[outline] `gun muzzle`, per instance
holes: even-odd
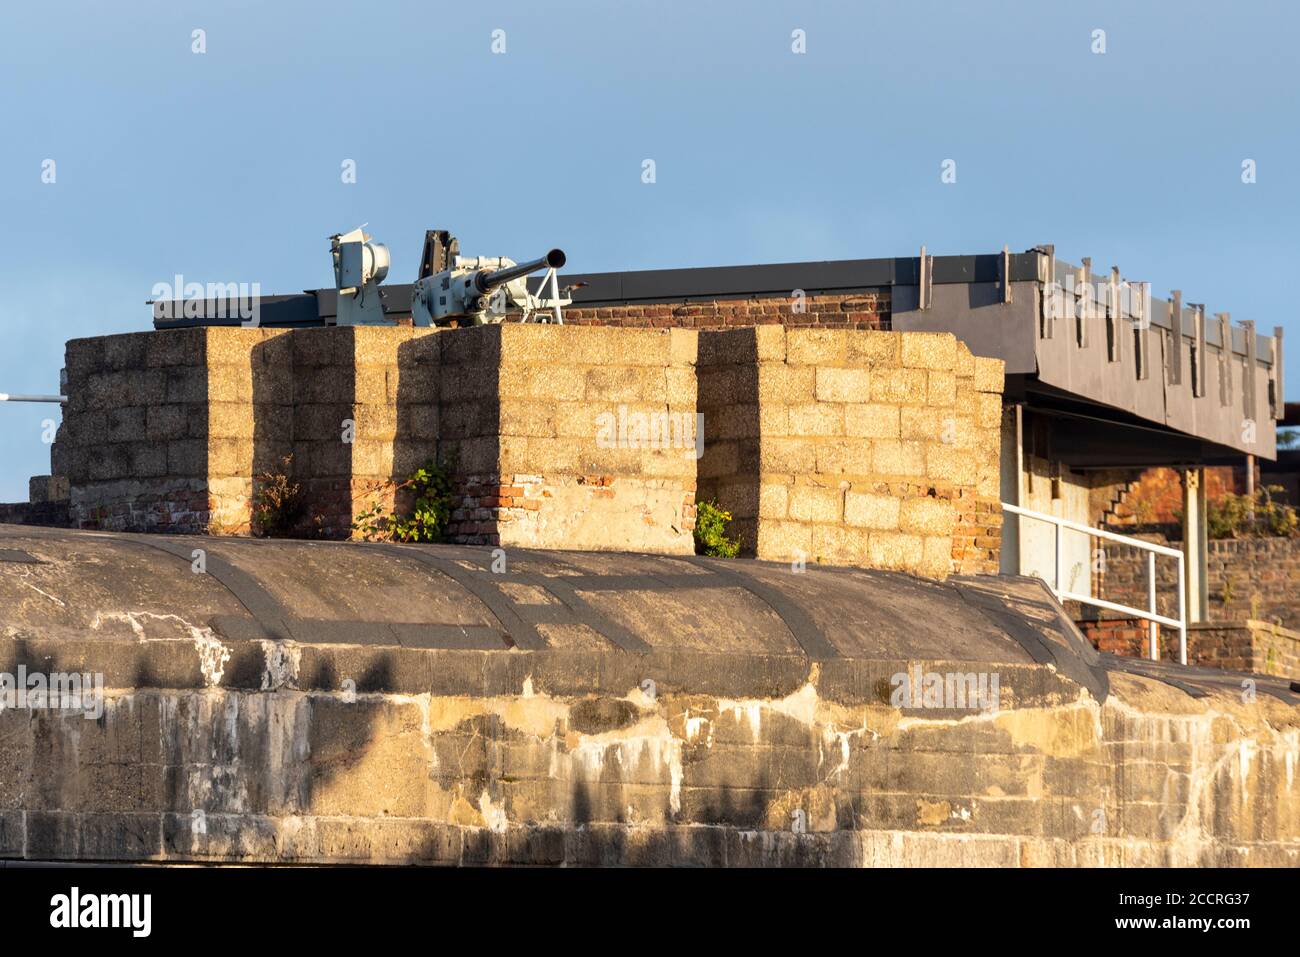
[[[475,275],[474,284],[479,293],[486,294],[496,287],[545,268],[562,268],[566,262],[566,256],[561,249],[552,249],[543,257],[511,267],[489,271],[481,271]]]

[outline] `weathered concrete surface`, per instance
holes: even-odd
[[[36,706],[0,710],[0,857],[30,859],[430,863],[984,865],[1294,865],[1300,862],[1300,701],[1281,680],[1256,676],[1247,695],[1238,675],[1127,662],[1091,651],[1038,584],[1024,579],[957,578],[941,584],[890,573],[634,555],[507,551],[507,571],[493,574],[489,548],[408,548],[118,535],[6,527],[0,540],[0,673],[102,672],[107,700],[98,719]],[[911,670],[998,676],[997,710],[893,701],[893,676]],[[191,571],[199,548],[207,571]]]

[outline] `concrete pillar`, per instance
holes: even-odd
[[[1025,462],[1023,442],[1023,406],[1018,403],[1004,408],[1001,442],[1000,467],[1000,490],[1002,501],[1017,506],[1024,506],[1024,491]],[[1019,575],[1023,573],[1021,562],[1021,525],[1019,516],[1004,511],[1003,516],[1000,574]]]
[[[1207,539],[1208,535],[1205,493],[1205,475],[1203,466],[1181,470],[1183,493],[1183,544],[1185,567],[1185,596],[1188,622],[1202,622],[1208,620],[1207,567]]]

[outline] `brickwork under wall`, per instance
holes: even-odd
[[[1132,618],[1103,618],[1092,615],[1093,609],[1086,609],[1082,618],[1076,622],[1084,635],[1101,651],[1123,656],[1144,658],[1149,657],[1149,634],[1147,622]],[[1179,653],[1178,635],[1175,629],[1160,628],[1158,635],[1158,651],[1160,660],[1177,661]],[[1189,631],[1189,663],[1211,663],[1194,660],[1194,649],[1198,647]],[[1069,603],[1074,606],[1076,615],[1078,607],[1077,603]]]
[[[1129,526],[1179,525],[1183,502],[1183,491],[1179,470],[1164,467],[1130,472],[1122,479],[1099,489],[1105,497],[1100,506],[1096,521],[1109,527],[1122,528]],[[1212,467],[1205,468],[1206,500],[1217,501],[1226,493],[1245,494],[1247,487],[1245,465]]]

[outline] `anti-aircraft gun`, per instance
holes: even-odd
[[[527,322],[538,311],[550,309],[555,322],[562,323],[562,307],[572,300],[560,296],[556,271],[565,265],[566,257],[561,249],[552,249],[544,257],[518,264],[506,257],[464,257],[459,255],[459,242],[448,231],[428,230],[426,235],[419,276],[412,290],[412,315],[415,326],[438,325],[454,320],[477,324],[500,321],[509,312],[516,309],[521,313],[521,321]],[[528,291],[526,277],[542,269],[546,270],[540,289],[548,291],[544,297]]]
[[[427,230],[417,279],[411,290],[411,315],[415,326],[447,325],[453,322],[463,326],[499,322],[509,313],[517,311],[523,321],[563,322],[562,307],[572,302],[558,288],[557,270],[566,264],[564,251],[552,248],[545,256],[521,264],[505,257],[461,257],[458,240],[446,230]],[[331,237],[338,297],[337,320],[339,324],[386,324],[379,285],[388,273],[389,259],[387,248],[359,230]],[[546,269],[538,293],[529,292],[527,276]]]

